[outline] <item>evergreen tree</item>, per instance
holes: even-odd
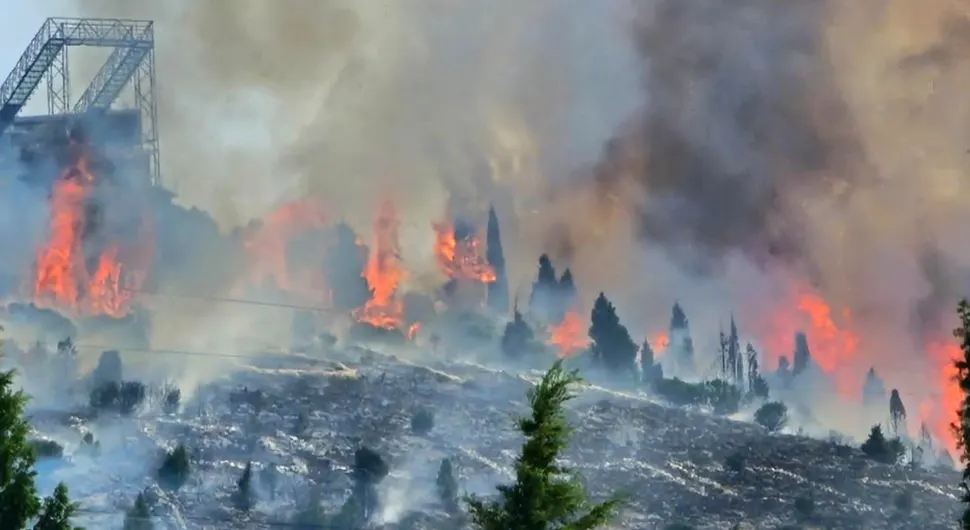
[[[575,397],[570,389],[581,382],[576,372],[565,372],[561,361],[557,361],[536,386],[529,391],[528,397],[532,412],[530,416],[519,419],[519,428],[526,438],[515,464],[516,482],[512,484],[498,486],[499,500],[487,501],[472,497],[467,498],[472,524],[480,530],[550,530],[557,529],[586,530],[605,526],[614,515],[621,501],[615,497],[599,504],[591,505],[580,479],[572,471],[557,464],[559,455],[567,446],[572,430],[566,421],[564,407],[565,403]]]
[[[379,501],[376,486],[389,474],[389,466],[380,454],[367,447],[361,447],[355,451],[352,473],[353,487],[352,495],[355,505],[359,508],[357,520],[363,523],[367,521],[376,513],[379,506]]]
[[[486,260],[494,271],[496,277],[494,282],[489,283],[487,287],[488,305],[495,313],[506,315],[509,308],[509,301],[508,282],[506,274],[506,267],[502,245],[499,225],[494,206],[489,208],[486,238]]]
[[[591,325],[588,334],[592,341],[591,350],[595,358],[600,365],[612,371],[619,372],[636,369],[635,363],[637,352],[637,345],[632,339],[626,327],[621,324],[612,303],[605,297],[604,293],[600,293],[595,302],[591,314]]]
[[[334,228],[335,240],[328,252],[324,268],[331,291],[333,308],[337,310],[348,311],[361,307],[372,297],[372,289],[364,275],[367,260],[366,249],[358,244],[358,237],[347,223],[340,223]]]
[[[534,333],[532,329],[524,319],[516,307],[513,312],[513,320],[507,323],[501,340],[501,348],[504,354],[510,357],[520,358],[527,352],[533,350],[534,340]]]
[[[792,377],[791,368],[789,360],[786,356],[781,356],[778,363],[777,374],[778,378],[787,386],[790,382]]]
[[[728,350],[727,354],[728,358],[730,380],[734,382],[736,386],[743,389],[745,381],[744,368],[744,361],[739,342],[738,330],[732,314],[730,322],[730,332],[728,338]]]
[[[661,364],[656,362],[654,352],[648,341],[645,339],[640,349],[640,358],[641,378],[644,383],[651,385],[663,379],[663,370]]]
[[[965,464],[962,476],[961,485],[963,491],[962,502],[967,505],[962,517],[961,526],[962,530],[970,530],[970,303],[965,298],[958,303],[959,327],[954,330],[954,336],[959,339],[962,352],[962,356],[954,362],[957,370],[957,380],[964,398],[957,412],[957,422],[950,425],[957,438],[957,446],[960,453],[960,461]]]
[[[532,286],[529,304],[530,312],[542,319],[549,322],[559,322],[554,319],[556,306],[556,299],[559,289],[559,282],[557,278],[555,269],[548,255],[544,254],[539,257],[539,265],[537,277]]]
[[[892,389],[889,402],[890,418],[890,427],[891,425],[893,435],[898,437],[903,434],[899,432],[901,428],[905,430],[905,423],[907,414],[899,393],[897,389]]]
[[[458,485],[450,459],[442,459],[437,476],[436,483],[437,492],[442,503],[446,510],[450,513],[455,513],[458,509]]]
[[[672,351],[676,375],[683,377],[693,375],[695,371],[694,349],[687,316],[679,303],[675,303],[672,308],[672,312],[669,330],[669,338],[670,342],[666,350]]]
[[[884,384],[882,380],[878,375],[874,367],[870,367],[865,379],[863,387],[863,404],[867,406],[884,406],[886,398],[886,393]]]
[[[35,460],[34,448],[26,441],[30,426],[22,414],[28,398],[22,391],[13,391],[14,371],[0,373],[0,529],[24,529],[29,520],[38,514],[40,503],[35,486],[34,479],[36,473],[32,470]]]
[[[76,513],[79,507],[76,503],[72,503],[69,499],[67,486],[61,481],[56,487],[52,495],[45,499],[38,520],[34,526],[34,530],[84,530],[80,527],[76,527],[71,524],[70,520]]]
[[[188,452],[184,444],[180,444],[172,451],[167,453],[157,473],[159,484],[163,487],[172,490],[177,490],[183,486],[188,480],[190,472],[190,460]]]
[[[577,290],[574,281],[573,275],[570,269],[566,268],[561,276],[557,286],[557,296],[555,301],[556,305],[556,321],[561,322],[565,314],[575,301]]]
[[[766,380],[759,372],[758,353],[749,342],[746,348],[748,372],[748,392],[755,397],[763,399],[768,399],[770,390]]]
[[[139,493],[130,509],[126,513],[123,525],[123,530],[153,530],[154,526],[151,520],[151,513],[143,494]]]
[[[807,369],[811,361],[811,354],[809,348],[806,334],[802,332],[796,332],[794,338],[794,344],[793,361],[791,373],[792,378],[797,377]]]
[[[237,489],[233,496],[233,502],[238,509],[245,512],[250,511],[254,503],[254,497],[252,489],[252,469],[251,462],[247,462],[243,472],[237,483]]]

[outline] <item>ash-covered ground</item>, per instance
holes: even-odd
[[[35,402],[30,411],[39,434],[65,445],[65,457],[38,463],[40,492],[47,492],[62,479],[82,508],[76,523],[92,529],[121,528],[125,512],[140,491],[151,504],[156,529],[269,528],[285,526],[312,490],[321,491],[328,511],[336,512],[351,490],[350,470],[355,449],[363,445],[378,450],[390,463],[391,473],[379,486],[381,505],[377,528],[456,528],[438,502],[433,484],[442,458],[453,458],[462,490],[489,495],[497,483],[512,481],[512,465],[522,440],[514,425],[515,415],[526,411],[525,394],[541,372],[513,373],[465,361],[407,361],[408,351],[394,357],[355,347],[301,355],[267,354],[254,359],[226,359],[226,378],[195,389],[176,414],[149,407],[129,418],[113,415],[54,412]],[[576,431],[565,463],[580,472],[594,496],[622,490],[629,498],[614,529],[662,529],[675,522],[699,529],[727,529],[744,522],[756,528],[903,529],[952,529],[960,514],[958,474],[950,470],[919,470],[873,463],[857,447],[785,434],[770,435],[755,423],[659,405],[644,393],[615,392],[590,384],[570,406],[570,416]],[[192,452],[192,474],[187,484],[174,494],[157,486],[156,474],[163,452],[183,442]],[[248,515],[234,509],[231,498],[244,465],[251,460],[259,499]],[[411,429],[412,414],[420,409],[434,412],[434,427],[419,435]],[[102,444],[99,456],[80,451],[82,436],[89,431]],[[903,492],[911,494],[914,508],[910,515],[901,515],[893,502]],[[810,497],[815,504],[807,522],[794,504]]]

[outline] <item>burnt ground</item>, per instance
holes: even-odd
[[[314,486],[325,492],[324,503],[334,512],[349,493],[348,473],[355,448],[364,443],[387,456],[393,471],[381,484],[383,528],[448,528],[447,518],[434,499],[434,478],[442,458],[453,458],[463,490],[478,494],[489,494],[496,483],[511,481],[511,467],[522,439],[514,429],[514,414],[525,411],[525,392],[541,373],[513,374],[469,363],[419,363],[355,350],[329,353],[327,360],[268,356],[221,381],[203,386],[176,415],[147,411],[137,418],[103,417],[93,420],[38,420],[38,430],[66,444],[67,460],[44,475],[46,481],[66,480],[86,513],[78,523],[93,528],[120,526],[121,512],[139,491],[148,490],[158,528],[270,528],[273,522],[286,521]],[[678,522],[700,529],[721,529],[745,522],[757,528],[905,529],[952,529],[960,514],[957,472],[882,465],[866,459],[857,447],[792,435],[770,435],[756,425],[699,412],[665,407],[643,396],[590,387],[570,406],[570,417],[577,430],[565,462],[580,472],[594,496],[620,491],[629,499],[614,528],[651,529]],[[152,477],[161,451],[183,441],[192,451],[195,470],[188,484],[175,494],[161,491]],[[259,500],[248,516],[233,509],[229,500],[242,467],[251,460],[256,470]],[[103,442],[102,456],[91,459],[72,452],[82,431],[91,431]],[[410,431],[410,415],[419,408],[434,411],[434,429],[421,436]],[[912,496],[914,509],[910,515],[900,515],[893,500],[903,492]],[[794,508],[798,498],[813,500],[811,513]],[[269,493],[268,469],[276,476],[275,496]],[[255,401],[239,396],[242,388],[262,396]],[[92,479],[94,468],[103,472],[104,479]],[[726,465],[730,456],[742,465]]]

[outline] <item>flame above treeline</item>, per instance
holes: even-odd
[[[85,243],[100,227],[100,206],[93,195],[100,182],[91,170],[91,152],[83,146],[74,145],[73,160],[70,166],[60,174],[53,184],[50,196],[49,235],[45,244],[38,249],[32,284],[29,288],[36,306],[55,308],[74,317],[105,316],[121,318],[128,314],[134,296],[142,287],[146,279],[153,250],[152,225],[149,215],[142,216],[139,236],[132,240],[119,237],[95,248],[89,248]]]
[[[56,309],[73,317],[108,316],[121,319],[130,312],[135,295],[143,288],[150,272],[153,250],[151,217],[144,215],[138,238],[100,237],[97,245],[88,244],[91,234],[100,230],[96,192],[100,179],[91,166],[91,154],[80,148],[70,164],[53,183],[50,198],[49,236],[37,250],[36,264],[28,289],[36,305]],[[875,362],[848,308],[832,307],[815,288],[793,282],[786,296],[778,297],[770,310],[747,316],[751,340],[759,345],[763,369],[776,369],[779,359],[792,353],[794,331],[804,331],[809,338],[813,361],[832,380],[839,395],[854,402],[860,400],[864,372]],[[314,307],[327,308],[332,304],[332,290],[321,268],[327,245],[314,243],[332,224],[326,208],[319,199],[305,198],[282,204],[259,223],[245,229],[241,238],[246,257],[242,282],[250,287],[270,284]],[[422,323],[404,321],[403,289],[410,272],[401,255],[399,236],[400,217],[392,199],[378,202],[369,247],[359,240],[355,243],[363,264],[362,272],[370,291],[366,300],[350,313],[354,319],[380,328],[397,329],[412,337]],[[434,233],[433,250],[437,267],[446,280],[487,284],[496,280],[496,271],[487,261],[481,227],[453,221],[447,216],[429,227]],[[930,376],[939,393],[919,402],[919,416],[940,438],[952,441],[948,418],[961,402],[960,389],[951,381],[955,372],[951,361],[960,353],[956,344],[947,336],[926,338],[923,345],[931,366]],[[574,304],[561,319],[547,328],[548,340],[564,358],[588,347],[589,314]],[[670,340],[666,331],[653,331],[644,339],[660,357]],[[292,246],[307,252],[292,254]]]

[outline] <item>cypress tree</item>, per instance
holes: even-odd
[[[960,461],[965,464],[960,485],[963,490],[961,501],[967,505],[961,519],[961,529],[970,530],[970,304],[965,298],[959,302],[957,310],[960,323],[959,327],[954,330],[954,336],[960,340],[961,357],[954,361],[957,372],[957,379],[964,398],[957,412],[957,421],[950,426],[957,438],[957,446],[960,453]]]
[[[672,352],[676,375],[682,377],[693,375],[695,371],[694,349],[687,316],[679,303],[675,303],[672,308],[671,319],[669,329],[669,337],[670,343],[667,349]]]
[[[529,303],[530,312],[546,321],[554,321],[555,299],[559,289],[559,282],[557,278],[555,269],[548,255],[543,253],[539,259],[539,265],[536,279],[533,283]]]
[[[892,389],[889,402],[890,420],[890,427],[891,425],[893,435],[898,437],[901,436],[900,430],[901,428],[905,429],[905,423],[907,416],[906,410],[897,389]]]
[[[504,254],[501,241],[500,227],[494,207],[489,208],[486,238],[486,257],[487,261],[494,271],[496,277],[494,282],[489,283],[487,287],[487,301],[490,309],[499,314],[507,314],[509,307],[509,299],[508,284]]]
[[[591,324],[588,334],[592,342],[591,349],[595,359],[604,367],[612,371],[617,372],[636,369],[635,363],[638,347],[632,339],[626,327],[621,324],[614,305],[605,297],[604,293],[600,293],[595,302],[591,314]]]
[[[130,509],[126,513],[123,525],[123,530],[153,530],[154,526],[151,520],[151,513],[143,494],[139,493]]]
[[[803,332],[796,332],[794,338],[794,347],[791,377],[797,377],[807,369],[811,360],[811,355],[806,334]]]

